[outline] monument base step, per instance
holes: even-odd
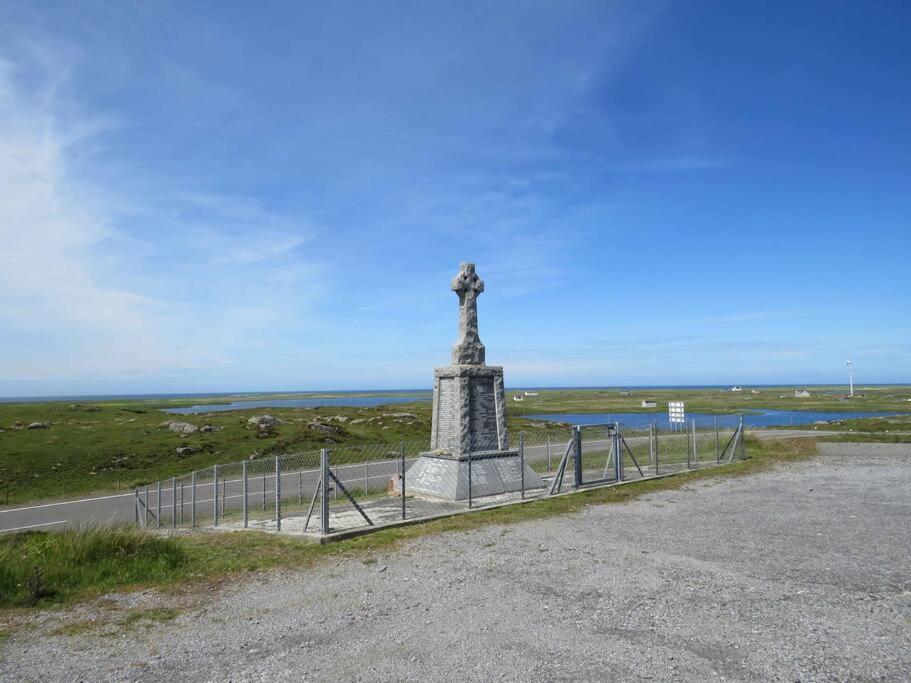
[[[479,453],[472,455],[470,461],[466,455],[460,457],[427,453],[421,454],[418,460],[406,471],[406,494],[451,501],[467,500],[469,496],[469,462],[471,469],[471,497],[476,498],[520,491],[522,487],[522,464],[517,450]],[[545,481],[525,462],[524,469],[524,486],[526,490],[545,487]]]

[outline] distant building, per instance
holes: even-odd
[[[761,393],[758,390],[754,389],[752,391],[751,389],[751,394],[755,394],[754,395]]]
[[[517,394],[513,396],[513,400],[517,402],[521,402],[524,401],[524,396],[522,396]]]
[[[810,393],[808,391],[804,390],[795,390],[794,394],[795,398],[806,398],[810,397]]]
[[[641,405],[642,408],[653,408],[657,407],[657,403],[655,400],[645,399],[646,400],[642,400]]]
[[[538,392],[526,391],[524,391],[524,396],[537,396],[538,394]]]
[[[742,387],[738,386],[735,386],[730,389],[731,392],[741,392],[743,391]]]

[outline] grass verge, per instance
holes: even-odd
[[[863,443],[911,443],[911,433],[897,433],[875,432],[860,433],[856,432],[847,432],[834,436],[820,437],[819,442]]]
[[[507,524],[576,512],[589,505],[624,502],[648,493],[677,488],[698,480],[749,474],[784,463],[808,458],[815,454],[815,441],[804,439],[766,441],[748,440],[749,459],[720,469],[698,470],[663,479],[639,481],[620,486],[585,490],[574,495],[536,500],[527,504],[460,515],[413,526],[384,529],[368,535],[326,545],[314,545],[295,538],[254,532],[206,533],[168,538],[129,527],[111,527],[58,532],[28,532],[0,537],[0,607],[41,607],[95,596],[112,590],[154,586],[170,587],[193,582],[224,579],[280,567],[304,568],[327,557],[389,549],[402,542],[438,532],[469,530],[492,524]],[[161,619],[173,618],[171,613],[159,615]]]

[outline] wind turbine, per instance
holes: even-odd
[[[849,378],[849,394],[852,398],[854,396],[853,383],[853,374],[852,370],[853,366],[853,362],[847,359],[846,364],[848,370]]]

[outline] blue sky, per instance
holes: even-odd
[[[851,357],[858,382],[911,382],[911,53],[906,45],[911,6],[904,2],[385,2],[381,3],[23,2],[0,1],[0,395],[429,387],[434,365],[446,364],[456,333],[456,299],[447,286],[460,261],[473,260],[488,289],[480,299],[480,327],[489,363],[504,365],[509,386],[842,382]]]

